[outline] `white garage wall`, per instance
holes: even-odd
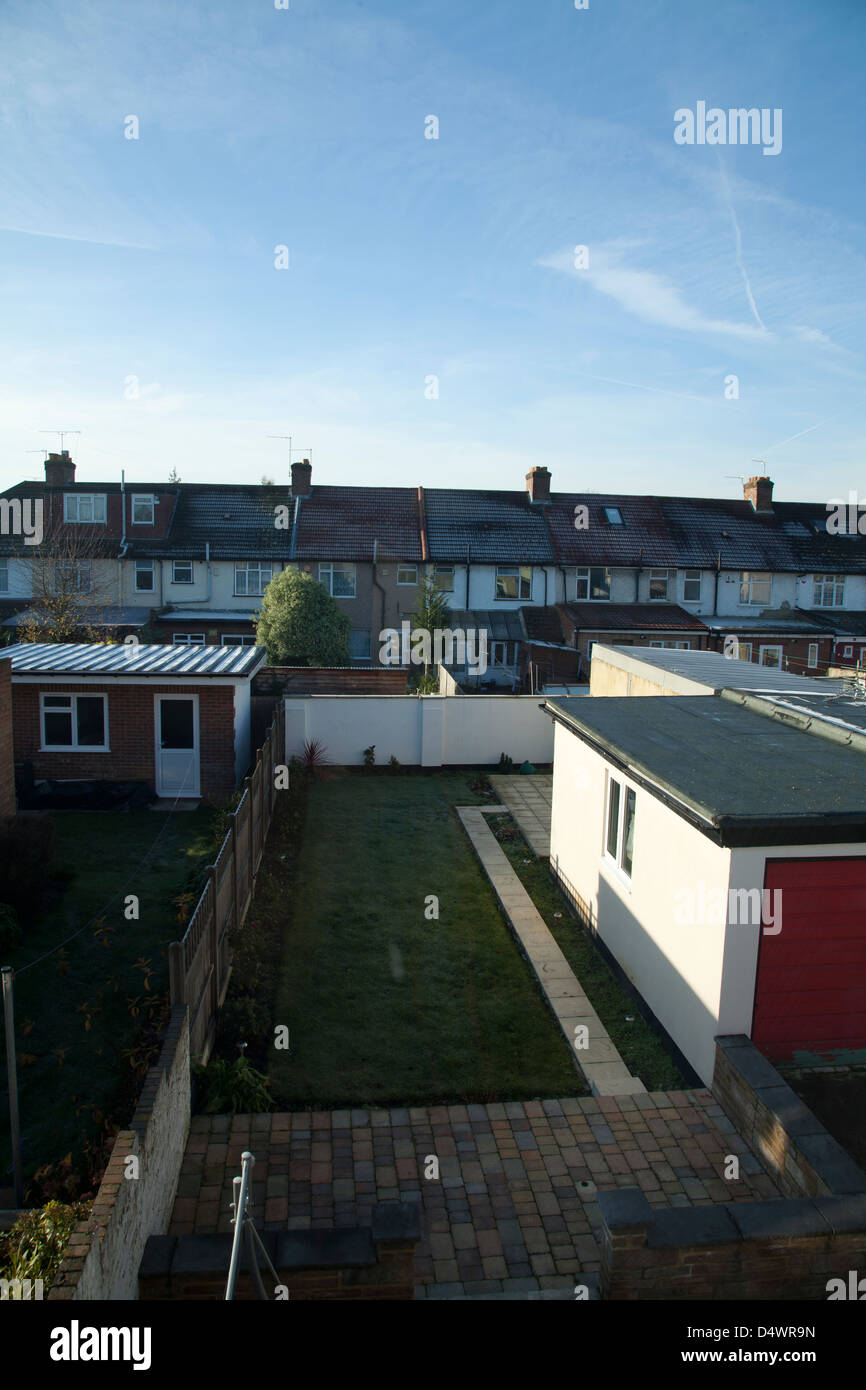
[[[553,755],[553,725],[549,717],[541,712],[539,696],[319,696],[285,698],[286,756],[299,755],[306,740],[319,739],[325,745],[330,762],[341,765],[362,765],[364,747],[375,744],[377,764],[386,764],[392,754],[404,765],[440,766],[467,764],[497,764],[502,752],[519,762],[551,763]]]
[[[551,863],[589,906],[600,937],[705,1084],[711,1083],[714,1061],[714,1036],[718,1033],[725,951],[730,851],[716,845],[646,791],[613,769],[615,777],[636,791],[633,871],[630,888],[603,858],[606,761],[559,724],[555,736],[551,845]],[[700,920],[678,921],[684,904],[676,895],[682,888],[693,892],[695,906],[715,900],[720,910],[693,914]],[[749,953],[744,934],[738,945]]]

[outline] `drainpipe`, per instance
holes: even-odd
[[[385,591],[383,586],[379,584],[376,576],[378,549],[378,539],[374,537],[372,563],[372,586],[379,591],[381,598],[380,633],[385,627]],[[372,634],[371,632],[371,659],[372,657]]]
[[[471,542],[467,542],[466,565],[466,585],[465,608],[467,612],[470,608],[469,599],[470,601],[470,575],[471,553]]]
[[[721,552],[719,551],[717,555],[716,567],[714,573],[714,589],[713,612],[714,617],[718,616],[717,606],[718,600],[718,590],[721,566]],[[715,631],[712,636],[716,644],[716,650],[718,650],[718,635]]]
[[[643,550],[641,546],[638,556],[638,563],[635,572],[635,590],[634,601],[639,603],[640,593],[640,580],[643,568]]]
[[[189,600],[184,603],[183,607],[194,606],[204,603],[205,604],[210,602],[212,594],[212,583],[210,553],[210,541],[205,542],[205,558],[207,581],[207,589],[205,598],[198,600]]]

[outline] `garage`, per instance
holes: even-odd
[[[782,930],[776,935],[762,932],[756,982],[752,1039],[771,1060],[789,1061],[795,1052],[828,1053],[866,1048],[866,857],[836,858],[766,859],[765,889],[781,890]]]

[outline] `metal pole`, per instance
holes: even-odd
[[[245,1150],[241,1155],[242,1171],[240,1179],[234,1178],[235,1195],[234,1210],[234,1232],[230,1266],[224,1301],[232,1301],[241,1247],[241,1238],[244,1226],[249,1185],[251,1181],[252,1168],[255,1161],[253,1154]],[[237,1186],[238,1180],[240,1184],[239,1193]]]
[[[2,993],[4,1010],[11,1138],[13,1157],[15,1203],[17,1208],[23,1207],[24,1195],[23,1169],[21,1152],[14,1025],[14,1004],[13,989],[14,971],[12,967],[2,967]]]

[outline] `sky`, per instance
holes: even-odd
[[[864,467],[866,224],[866,6],[857,0],[749,0],[703,5],[686,0],[486,0],[287,0],[117,4],[115,0],[1,0],[0,42],[0,486],[43,475],[39,450],[59,448],[62,429],[82,480],[165,481],[174,467],[184,482],[289,481],[289,457],[312,456],[314,483],[520,489],[530,466],[548,466],[554,490],[740,497],[742,477],[768,471],[779,499],[817,501],[866,491]],[[762,143],[679,143],[674,134],[700,102],[717,109],[758,108],[772,122]]]

